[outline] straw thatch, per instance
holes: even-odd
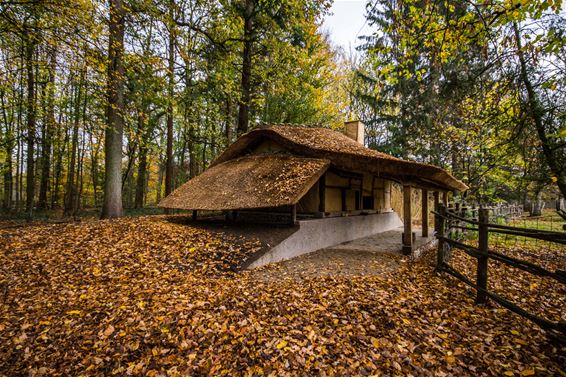
[[[201,210],[224,210],[262,208],[276,207],[296,204],[328,168],[330,164],[329,160],[322,159],[302,158],[283,155],[254,155],[234,159],[216,164],[208,169],[200,175],[190,180],[161,201],[158,206],[166,208]]]
[[[321,158],[330,160],[333,166],[349,171],[366,172],[380,177],[431,189],[466,191],[468,187],[443,169],[436,166],[399,159],[384,153],[369,149],[344,135],[332,129],[300,127],[284,125],[275,125],[269,128],[254,130],[242,136],[214,161],[212,166],[220,164],[251,152],[255,146],[266,140],[271,140],[279,144],[291,154],[314,158]]]

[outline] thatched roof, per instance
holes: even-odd
[[[330,165],[330,161],[323,159],[303,158],[284,155],[253,155],[233,159],[221,163],[217,163],[198,176],[181,186],[159,203],[159,207],[198,210],[226,210],[276,207],[296,204],[317,181]]]
[[[322,158],[330,161],[333,166],[344,170],[370,173],[385,178],[391,179],[421,187],[433,189],[466,191],[468,187],[443,169],[436,166],[404,160],[367,148],[339,132],[324,128],[313,128],[282,125],[275,125],[268,128],[254,130],[242,136],[231,145],[210,166],[216,166],[225,162],[249,153],[264,140],[269,139],[284,147],[290,154],[313,158]]]

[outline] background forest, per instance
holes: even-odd
[[[330,9],[331,0],[234,0],[204,1],[186,0],[124,1],[66,0],[9,0],[0,2],[0,204],[5,213],[32,216],[39,211],[62,210],[65,216],[75,216],[85,209],[102,208],[103,217],[121,216],[124,209],[152,207],[166,194],[200,172],[237,136],[264,123],[294,123],[340,128],[345,120],[360,119],[366,124],[366,145],[394,155],[445,167],[471,187],[469,197],[482,202],[521,201],[566,195],[566,20],[559,1],[370,1],[367,5],[367,22],[373,31],[354,55],[333,47],[320,27]]]

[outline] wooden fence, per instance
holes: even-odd
[[[436,236],[438,240],[437,265],[437,270],[448,273],[477,290],[476,303],[481,305],[491,299],[506,308],[532,321],[549,332],[554,338],[566,343],[566,322],[554,322],[531,313],[523,309],[497,294],[488,290],[488,260],[491,259],[538,276],[553,278],[562,284],[566,284],[566,271],[561,270],[551,271],[527,261],[521,260],[489,249],[489,233],[496,233],[531,238],[566,245],[566,233],[520,228],[490,223],[490,213],[493,209],[485,208],[477,209],[477,219],[474,215],[474,211],[461,206],[448,208],[440,204],[435,212]],[[477,262],[476,278],[475,282],[456,270],[447,263],[450,256],[454,250],[460,250],[475,258]],[[465,235],[470,232],[477,232],[478,238],[478,247],[472,246],[464,243]]]

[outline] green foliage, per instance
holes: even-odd
[[[163,196],[166,153],[166,121],[170,104],[173,122],[173,162],[174,186],[199,173],[235,138],[238,109],[242,102],[242,69],[244,42],[249,38],[252,44],[252,66],[250,92],[251,128],[263,122],[339,123],[344,100],[330,91],[338,80],[333,50],[318,30],[318,23],[330,4],[324,0],[255,0],[200,2],[190,0],[160,1],[130,0],[125,2],[124,101],[124,132],[122,173],[124,204],[133,207],[136,197],[142,189],[145,204],[153,204]],[[5,205],[16,210],[24,198],[23,173],[20,165],[28,151],[21,149],[21,141],[26,139],[26,79],[22,52],[27,42],[33,39],[37,112],[36,151],[29,152],[37,156],[37,182],[45,175],[41,169],[42,150],[47,148],[49,204],[58,207],[67,195],[69,171],[76,172],[74,185],[80,192],[81,206],[99,205],[104,177],[104,133],[106,128],[108,60],[108,3],[91,0],[75,0],[68,2],[11,2],[0,4],[0,53],[3,62],[0,89],[2,99],[0,117],[0,165],[13,181],[0,177],[1,182],[11,186],[3,196],[14,200]],[[171,39],[174,45],[173,71],[169,72],[168,50]],[[253,32],[247,37],[243,30],[245,18],[252,19]],[[73,131],[78,128],[78,147],[72,152]],[[54,53],[56,57],[53,68],[49,59]],[[48,79],[55,74],[53,85]]]
[[[396,155],[445,166],[472,187],[470,195],[481,200],[524,200],[531,190],[538,190],[565,175],[564,164],[551,163],[556,160],[566,160],[564,143],[555,142],[564,124],[560,114],[564,114],[566,73],[560,66],[564,52],[564,19],[550,12],[560,12],[560,3],[538,1],[510,1],[476,4],[451,1],[438,2],[405,0],[397,2],[378,1],[368,3],[368,22],[377,30],[365,40],[366,60],[358,66],[354,91],[358,108],[368,107],[371,111],[363,117],[373,131],[371,145]],[[532,107],[518,62],[518,42],[513,32],[513,24],[520,22],[523,57],[527,54],[528,80],[535,83],[536,102],[544,111],[544,130],[537,129]],[[541,151],[547,146],[554,151],[554,158]]]

